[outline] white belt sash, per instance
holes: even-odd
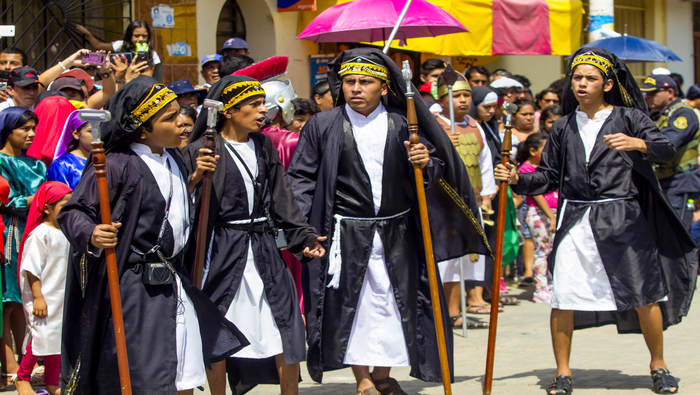
[[[328,264],[328,274],[332,276],[331,280],[327,287],[335,289],[339,287],[340,276],[342,265],[341,244],[340,240],[341,234],[341,230],[340,225],[342,220],[363,221],[380,221],[398,218],[404,215],[410,211],[410,209],[409,209],[394,215],[383,217],[350,217],[342,216],[338,214],[334,214],[335,223],[329,255]]]
[[[586,200],[582,200],[564,199],[561,209],[561,213],[560,213],[557,225],[557,230],[559,230],[563,220],[566,209],[567,203],[569,202],[577,204],[595,204],[606,203],[615,201],[632,199],[632,197],[622,197],[618,198],[609,198],[597,200],[592,200],[588,201]]]

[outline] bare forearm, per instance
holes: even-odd
[[[26,272],[27,277],[34,299],[44,299],[43,294],[41,290],[41,282],[36,276],[29,272]]]
[[[543,211],[546,216],[550,218],[554,217],[554,215],[545,199],[542,195],[536,195],[538,196],[533,196],[533,198],[537,206]]]

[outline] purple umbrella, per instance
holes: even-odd
[[[322,12],[307,26],[297,38],[315,42],[370,42],[385,41],[391,38],[392,31],[397,23],[401,18],[402,10],[405,11],[407,0],[357,0],[336,5]],[[469,32],[462,24],[448,13],[439,7],[430,3],[426,0],[413,0],[400,24],[400,28],[393,38],[401,40],[420,37],[433,37],[447,34]]]

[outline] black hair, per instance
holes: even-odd
[[[533,111],[537,109],[536,105],[533,101],[525,99],[518,99],[513,102],[517,107],[517,109],[516,113],[520,112],[520,111],[523,107],[527,105],[531,105],[533,107]]]
[[[676,96],[681,98],[685,98],[685,96],[681,88],[681,87],[684,83],[684,79],[683,78],[680,74],[676,73],[671,73],[670,76],[674,81],[676,84],[675,94]]]
[[[22,64],[21,67],[27,66],[28,64],[28,58],[26,53],[22,50],[18,48],[14,47],[10,47],[2,50],[0,53],[5,54],[17,54],[21,56],[21,60]]]
[[[180,106],[179,115],[182,115],[190,117],[193,121],[196,121],[197,117],[197,113],[195,109],[189,106]]]
[[[32,111],[24,111],[20,116],[13,127],[10,130],[10,134],[9,132],[6,136],[3,132],[0,138],[0,148],[4,147],[7,141],[7,139],[14,129],[20,128],[26,125],[30,120],[34,120],[37,125],[39,122],[38,116]]]
[[[540,117],[540,130],[543,130],[543,127],[547,119],[551,116],[563,116],[561,106],[557,105],[549,105],[542,110]]]
[[[490,79],[491,74],[488,70],[488,69],[481,65],[477,65],[475,66],[471,66],[464,70],[464,76],[469,80],[472,78],[473,74],[477,73],[481,74],[486,75],[487,79]]]
[[[498,70],[494,70],[491,74],[492,78],[493,76],[512,77],[512,74],[508,71],[505,69],[496,69]]]
[[[434,59],[429,59],[422,63],[420,69],[420,74],[426,76],[436,69],[442,69],[446,68],[446,64],[443,60],[436,58],[432,58]]]
[[[557,95],[559,101],[561,101],[561,96],[559,92],[551,87],[548,87],[537,94],[535,98],[537,104],[539,107],[539,101],[543,100],[544,96],[548,94],[548,93],[552,93]],[[539,109],[542,110],[544,109]]]
[[[315,98],[315,95],[323,96],[324,95],[330,91],[330,87],[328,81],[329,80],[324,79],[315,84],[312,88],[310,98],[313,99]]]
[[[68,144],[66,152],[71,152],[73,151],[79,147],[79,139],[74,139]],[[83,129],[89,125],[89,124],[90,123],[86,122],[80,126],[77,130],[80,133]]]
[[[133,20],[127,27],[125,31],[123,39],[123,43],[119,51],[122,52],[136,52],[136,48],[134,42],[133,44],[131,40],[133,33],[136,28],[145,28],[147,32],[148,36],[148,54],[146,58],[148,65],[153,65],[153,55],[152,34],[151,29],[148,23],[144,20]]]
[[[246,55],[237,53],[229,53],[224,55],[219,66],[219,76],[222,78],[227,75],[231,75],[237,71],[247,67],[255,63],[254,59]]]
[[[293,100],[294,111],[294,115],[310,115],[312,116],[319,112],[316,107],[314,103],[310,100],[301,98],[298,98]]]
[[[526,162],[530,157],[530,149],[534,149],[537,150],[545,144],[549,136],[546,133],[540,132],[529,134],[526,140],[518,144],[518,148],[516,158],[517,163],[521,164]]]
[[[530,80],[526,77],[522,75],[513,75],[511,78],[522,84],[524,89],[530,89],[528,88],[532,85],[531,84]]]
[[[551,83],[548,89],[552,89],[553,91],[559,95],[560,101],[563,97],[563,93],[566,80],[565,78],[561,78],[561,79],[555,81]]]

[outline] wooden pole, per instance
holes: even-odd
[[[203,175],[202,184],[202,191],[200,203],[198,226],[197,230],[195,264],[193,278],[194,285],[200,289],[202,289],[203,271],[209,244],[207,237],[211,191],[211,172],[207,172]],[[208,109],[208,122],[205,134],[206,139],[204,147],[212,151],[211,156],[215,156],[216,144],[215,138],[216,134],[216,123],[218,111],[222,109],[223,103],[208,99],[204,102],[203,107]]]
[[[415,165],[414,170],[417,194],[425,253],[427,265],[432,306],[435,324],[439,354],[442,379],[445,395],[451,395],[451,379],[448,360],[438,287],[436,268],[434,257],[426,198],[423,179],[423,173],[420,165]],[[412,147],[419,143],[417,115],[416,114],[413,92],[409,89],[407,93],[407,113],[408,129],[410,133],[409,140]],[[404,77],[410,85],[410,77],[406,78],[406,72],[407,62],[404,62]]]
[[[504,238],[507,201],[507,194],[508,182],[501,182],[499,188],[499,203],[497,217],[497,236],[494,261],[494,269],[491,295],[491,307],[488,342],[485,376],[483,394],[490,395],[492,386],[495,352],[498,314],[500,283],[504,244]],[[511,137],[512,133],[512,124],[508,118],[505,123],[505,133],[502,144],[502,164],[505,166],[510,160],[510,151],[512,147]]]
[[[131,395],[132,391],[131,386],[123,319],[119,285],[119,279],[115,252],[114,248],[107,248],[105,252],[110,297],[116,347],[118,366],[122,395]],[[102,141],[99,140],[92,143],[92,161],[94,166],[98,191],[102,224],[112,225],[108,187],[105,152]]]

